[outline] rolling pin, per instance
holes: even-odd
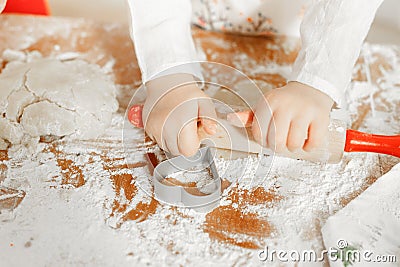
[[[326,142],[323,146],[310,152],[300,150],[296,152],[291,152],[287,150],[276,155],[290,158],[307,160],[313,162],[332,163],[336,163],[340,162],[344,152],[369,152],[380,153],[400,157],[400,135],[392,136],[377,135],[360,132],[346,128],[343,122],[338,120],[332,120],[329,126],[329,130]],[[225,149],[250,153],[259,153],[271,155],[276,154],[272,150],[262,147],[253,139],[249,126],[251,126],[253,119],[253,112],[248,110],[227,114],[226,120],[218,119],[217,133],[213,135],[209,135],[204,131],[202,127],[197,128],[200,140],[206,140],[208,145],[216,148]],[[143,128],[142,113],[142,105],[133,105],[128,112],[128,119],[134,126]]]

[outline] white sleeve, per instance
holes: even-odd
[[[376,12],[383,0],[317,0],[311,5],[306,12],[301,27],[301,31],[302,47],[293,66],[293,72],[288,81],[297,81],[315,88],[327,94],[335,101],[338,106],[342,105],[344,92],[350,81],[352,76],[352,70],[361,50],[362,44],[368,32]]]
[[[202,80],[201,70],[199,64],[190,63],[197,61],[197,56],[195,47],[191,33],[191,14],[192,16],[191,3],[189,0],[128,0],[131,16],[131,36],[134,43],[137,58],[142,74],[142,81],[146,82],[159,76],[175,73],[189,73]]]

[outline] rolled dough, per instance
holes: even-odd
[[[42,58],[29,62],[15,61],[9,62],[0,75],[0,145],[6,142],[17,145],[27,138],[35,138],[43,136],[70,136],[77,139],[94,139],[100,136],[110,124],[112,113],[118,109],[118,103],[116,99],[116,90],[114,84],[98,66],[81,60],[73,60],[64,62],[57,59],[46,59]]]

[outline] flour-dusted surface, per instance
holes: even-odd
[[[242,266],[268,265],[257,260],[258,250],[267,245],[273,249],[323,249],[320,228],[329,216],[339,210],[399,161],[391,157],[372,154],[346,154],[341,163],[336,165],[317,164],[276,157],[271,164],[272,157],[253,157],[233,160],[217,159],[217,165],[221,178],[233,183],[224,193],[220,206],[207,213],[197,213],[192,210],[161,205],[146,193],[151,192],[150,176],[145,153],[158,151],[156,147],[145,139],[142,130],[131,128],[124,119],[125,111],[122,107],[112,118],[112,126],[99,139],[82,141],[65,138],[61,140],[45,140],[37,145],[15,146],[0,154],[0,265],[11,266],[29,265],[38,266],[64,265],[69,266],[120,266],[134,264],[195,266],[199,265]],[[112,77],[117,87],[120,106],[126,107],[134,90],[141,83],[127,29],[117,25],[98,25],[82,20],[4,16],[0,18],[0,52],[7,48],[26,52],[36,50],[49,57],[72,56],[97,64]],[[356,129],[385,134],[399,133],[400,100],[399,81],[400,54],[398,47],[378,46],[366,46],[363,50],[368,52],[368,63],[362,55],[354,71],[354,82],[347,92],[351,126]],[[231,65],[247,74],[266,91],[283,84],[296,54],[297,41],[281,38],[272,40],[216,34],[195,30],[194,34],[199,51],[207,59]],[[229,79],[217,70],[209,69],[206,75]],[[232,80],[228,82],[243,85],[243,80]]]

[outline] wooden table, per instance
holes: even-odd
[[[206,264],[211,262],[229,265],[249,265],[262,264],[257,259],[257,250],[268,244],[291,245],[291,239],[299,239],[299,246],[319,250],[323,248],[320,229],[326,218],[347,204],[400,160],[387,156],[362,154],[346,155],[339,165],[321,165],[286,159],[277,159],[277,168],[273,166],[264,182],[252,183],[245,179],[227,189],[221,206],[201,216],[190,211],[160,204],[143,190],[151,191],[148,182],[150,177],[144,156],[147,150],[155,148],[140,135],[140,131],[124,123],[124,113],[131,97],[140,84],[140,74],[127,28],[117,24],[101,24],[81,19],[7,16],[0,16],[0,56],[5,49],[25,51],[39,51],[45,56],[54,57],[66,52],[78,52],[80,58],[99,65],[112,76],[117,87],[120,109],[114,117],[112,127],[98,140],[54,141],[40,144],[38,154],[27,159],[21,149],[0,152],[0,234],[0,262],[41,263],[90,264],[105,265],[128,262],[159,264],[167,260],[169,264],[195,265],[200,262]],[[295,59],[299,44],[298,40],[286,38],[241,37],[193,29],[196,46],[207,60],[223,63],[243,71],[265,91],[285,84],[285,75]],[[392,126],[390,130],[371,127],[372,113],[369,95],[356,92],[348,101],[352,128],[378,133],[393,134],[400,132],[399,83],[390,90],[383,86],[385,72],[390,72],[400,59],[399,48],[373,45],[364,48],[372,52],[373,60],[368,63],[376,89],[373,95],[376,112],[387,114],[386,118]],[[307,204],[289,205],[300,194],[310,195],[310,206],[324,186],[333,184],[316,184],[311,181],[317,176],[336,180],[338,185],[324,191],[326,196],[315,210],[302,213]],[[113,237],[115,248],[103,249],[100,256],[95,250],[96,242],[104,242],[96,237],[96,228]],[[50,229],[38,225],[51,225],[53,221],[58,224],[52,226],[71,231],[71,237],[60,241],[54,241]],[[360,57],[354,72],[354,81],[366,84],[365,59]],[[49,219],[36,214],[31,224],[24,224],[24,214],[30,210],[49,212]],[[53,204],[58,207],[62,204],[48,203],[44,191],[65,205],[65,210],[50,211]],[[93,217],[81,224],[77,222],[84,212]],[[87,229],[80,245],[75,243],[83,228]],[[45,260],[37,259],[47,251],[53,255]],[[57,219],[61,211],[73,218]],[[210,72],[204,73],[207,78],[224,74]],[[34,169],[40,172],[40,177],[31,177]],[[86,255],[71,247],[81,247]],[[48,247],[48,243],[53,240],[56,245]],[[341,183],[342,177],[346,177],[346,185]],[[307,188],[303,193],[295,188]],[[231,79],[232,84],[242,82]],[[126,139],[121,138],[122,130]],[[297,236],[289,236],[294,231]]]

